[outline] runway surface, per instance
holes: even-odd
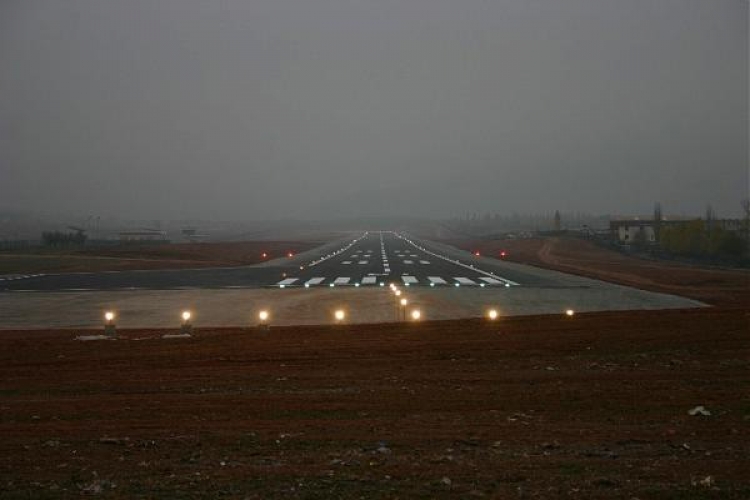
[[[408,299],[408,310],[420,309],[422,320],[481,317],[492,307],[502,315],[559,314],[569,308],[586,311],[701,307],[700,303],[677,296],[654,293],[520,264],[479,257],[452,247],[391,232],[369,232],[347,240],[334,242],[288,259],[281,259],[250,267],[163,271],[141,271],[47,275],[19,275],[0,277],[0,328],[89,328],[101,325],[103,312],[109,310],[117,312],[118,325],[126,328],[175,326],[183,309],[191,310],[198,325],[223,326],[243,326],[255,324],[260,310],[270,310],[273,325],[321,324],[335,322],[333,311],[344,309],[347,323],[367,323],[403,321],[408,311],[400,309],[388,285],[397,283]]]
[[[478,258],[468,253],[431,243],[418,241],[394,232],[367,232],[354,239],[341,241],[297,256],[291,259],[280,259],[264,265],[227,268],[184,270],[146,271],[0,276],[0,291],[67,291],[144,290],[234,289],[268,287],[290,288],[295,287],[380,286],[392,282],[410,286],[424,286],[439,287],[448,286],[507,287],[529,285],[565,286],[564,281],[542,277],[537,273],[497,261]]]

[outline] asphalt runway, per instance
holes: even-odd
[[[89,328],[101,325],[103,312],[109,310],[117,312],[118,325],[127,328],[178,326],[181,310],[192,310],[196,323],[209,326],[246,326],[256,323],[259,310],[271,311],[273,324],[284,325],[333,323],[335,310],[344,309],[347,323],[367,323],[401,321],[414,309],[420,309],[422,319],[450,319],[480,317],[492,307],[503,315],[560,314],[569,308],[579,311],[654,309],[701,307],[701,303],[677,296],[655,293],[525,265],[476,256],[453,247],[390,232],[370,232],[348,239],[334,242],[296,256],[247,267],[164,271],[141,271],[0,277],[0,328]],[[398,284],[408,299],[408,310],[401,310],[389,287],[391,283]]]
[[[346,240],[301,254],[291,259],[280,259],[263,265],[242,267],[186,270],[144,271],[0,276],[0,291],[73,291],[227,289],[271,287],[374,286],[394,282],[408,286],[452,286],[505,287],[529,285],[565,286],[564,281],[542,277],[537,273],[496,261],[478,258],[468,253],[446,248],[433,243],[413,240],[406,236],[391,232],[369,232],[350,240]]]

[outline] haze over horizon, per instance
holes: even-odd
[[[348,0],[178,1],[6,0],[0,4],[0,209],[88,213],[137,219],[320,219],[345,216],[389,216],[448,217],[468,212],[533,212],[648,213],[657,200],[668,213],[700,213],[710,203],[721,217],[737,215],[748,192],[748,2],[744,0],[614,0],[465,1],[433,0]]]

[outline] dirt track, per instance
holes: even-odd
[[[750,271],[716,269],[627,256],[598,246],[591,242],[574,238],[473,241],[467,240],[450,242],[458,247],[471,251],[480,251],[483,256],[499,258],[501,251],[506,251],[506,260],[533,265],[648,290],[684,296],[715,305],[750,307]]]
[[[84,492],[100,491],[102,498],[464,498],[468,497],[619,498],[746,498],[750,493],[750,424],[748,316],[739,310],[702,310],[510,318],[498,323],[466,321],[387,326],[277,328],[271,331],[205,330],[192,339],[160,340],[155,331],[129,331],[125,341],[74,342],[72,332],[3,332],[0,347],[0,498],[77,498]],[[688,410],[703,404],[711,416],[689,416]]]

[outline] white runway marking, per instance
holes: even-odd
[[[403,262],[404,264],[409,265],[413,264],[413,261],[411,260],[404,260]]]
[[[484,277],[480,277],[479,279],[489,284],[494,285],[503,285],[504,283],[500,280],[494,278]]]
[[[444,285],[447,284],[447,281],[440,277],[432,276],[428,276],[428,280],[432,283],[440,285]]]
[[[477,273],[500,280],[504,283],[506,287],[513,285],[519,285],[519,283],[500,277],[493,273],[481,270],[476,268],[472,265],[468,265],[457,260],[449,258],[443,255],[439,254],[418,246],[413,242],[400,235],[396,234],[396,236],[407,242],[412,246],[419,249],[425,253],[446,261],[452,264],[457,265]]]
[[[367,276],[362,279],[361,283],[364,285],[372,285],[376,284],[377,280],[378,279],[374,276]]]
[[[280,286],[285,286],[290,285],[298,281],[298,278],[287,278],[276,284]]]
[[[403,277],[402,275],[402,280],[404,283],[405,284],[414,284],[418,283],[418,279],[412,276],[410,276],[404,275]]]
[[[344,285],[349,283],[350,279],[350,277],[339,277],[334,280],[334,284],[337,285]]]
[[[360,265],[364,265],[368,264],[369,261],[363,260],[364,261],[359,261],[358,264]]]
[[[430,261],[423,260],[419,260],[420,264],[427,265],[431,264],[430,263]]]
[[[455,281],[462,285],[476,285],[477,283],[470,279],[465,277],[454,277]]]
[[[345,265],[349,265],[353,262],[351,261],[343,261],[342,264]]]
[[[324,277],[316,277],[312,278],[306,282],[306,285],[317,285],[323,282],[326,278]]]

